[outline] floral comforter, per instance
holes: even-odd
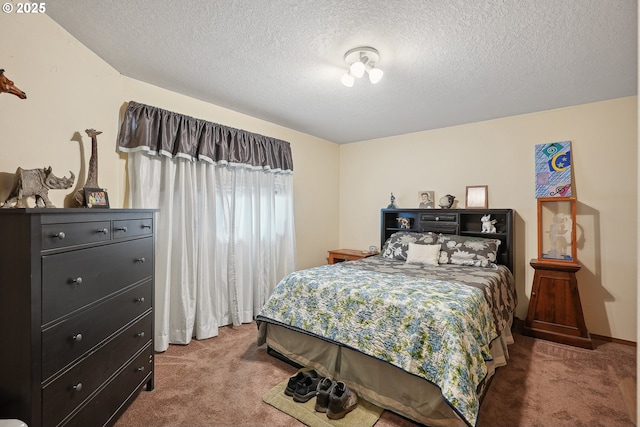
[[[515,309],[516,299],[512,275],[505,267],[495,269],[452,265],[422,266],[376,256],[361,260],[317,267],[291,273],[278,284],[257,318],[257,322],[273,322],[303,331],[385,361],[431,382],[441,389],[443,397],[470,426],[476,425],[480,401],[477,390],[487,374],[485,361],[491,359],[490,344],[508,323],[508,316]]]

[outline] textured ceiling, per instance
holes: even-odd
[[[274,0],[221,0],[217,1],[171,0],[57,0],[48,2],[46,14],[123,75],[332,141],[347,143],[628,96],[637,94],[637,1],[633,0]],[[366,78],[356,81],[354,88],[343,87],[339,80],[346,67],[343,58],[345,51],[362,45],[375,47],[380,53],[379,67],[386,72],[381,82],[373,86]]]

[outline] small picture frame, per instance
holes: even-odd
[[[426,191],[421,191],[418,193],[418,197],[419,203],[418,208],[427,209],[433,209],[434,207],[435,193],[434,191],[424,190]]]
[[[488,208],[488,185],[481,185],[479,186],[466,186],[466,208]]]
[[[85,186],[84,190],[85,206],[88,208],[110,208],[109,203],[108,194],[105,189],[95,188],[86,188]]]

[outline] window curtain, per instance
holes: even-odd
[[[118,150],[126,154],[131,206],[135,208],[158,208],[155,268],[155,350],[164,352],[171,343],[186,344],[193,338],[204,339],[216,336],[220,326],[251,322],[281,278],[295,269],[295,237],[293,211],[293,169],[290,143],[201,120],[131,101],[125,113],[118,138]]]

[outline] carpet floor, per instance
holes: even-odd
[[[193,340],[188,346],[171,345],[167,351],[156,355],[155,389],[150,392],[143,391],[116,423],[116,427],[212,426],[300,426],[305,425],[261,400],[263,394],[296,372],[295,368],[267,354],[266,347],[256,345],[257,326],[252,323],[236,327],[222,327],[217,337],[201,341]],[[595,340],[596,350],[587,350],[527,337],[514,332],[515,343],[509,347],[510,357],[508,366],[498,369],[481,407],[477,427],[562,426],[587,426],[630,427],[635,424],[628,409],[629,396],[625,396],[625,390],[629,390],[629,382],[636,383],[636,347]],[[374,427],[410,427],[420,425],[388,411],[384,411]]]

